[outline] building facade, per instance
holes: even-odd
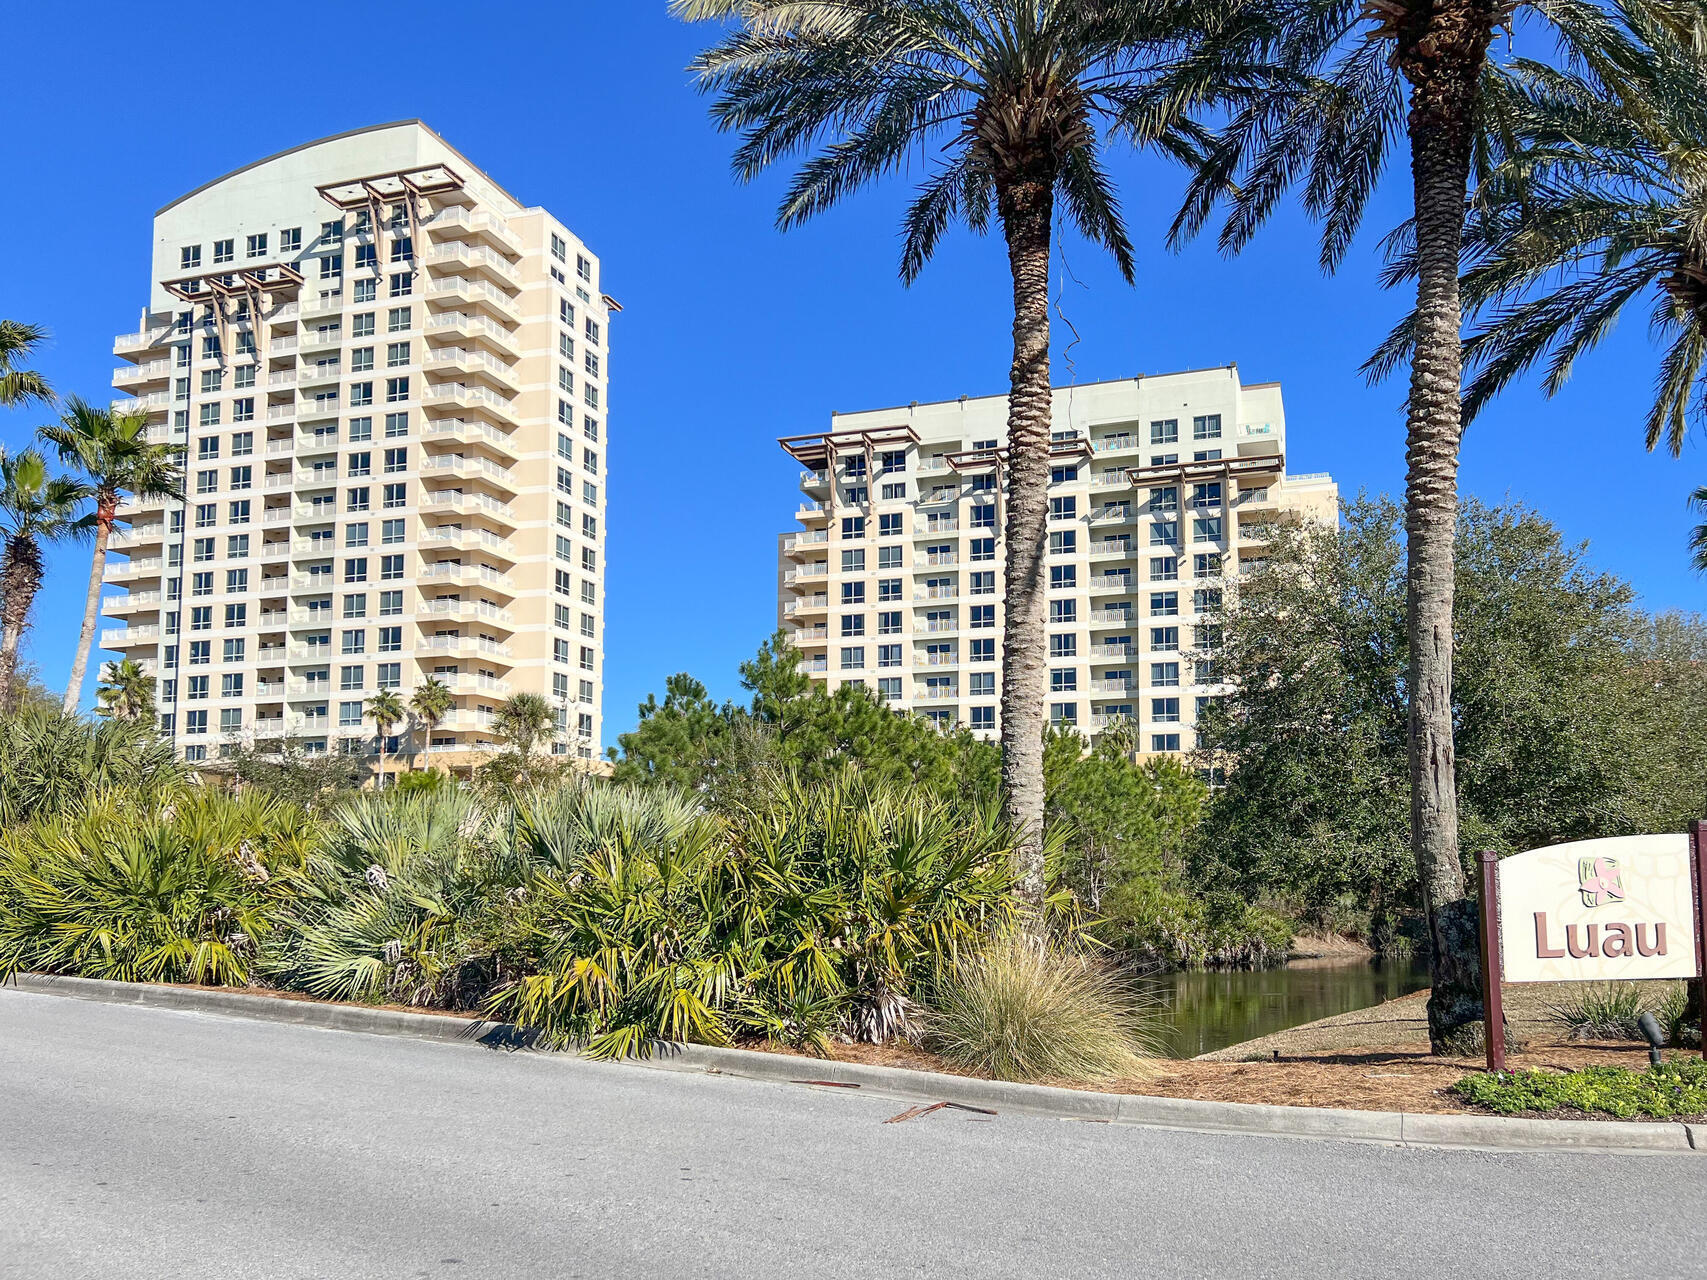
[[[1226,687],[1217,680],[1207,619],[1219,605],[1223,581],[1260,558],[1277,518],[1337,520],[1337,489],[1328,476],[1287,474],[1284,412],[1278,383],[1243,384],[1232,366],[1057,389],[1054,394],[1048,555],[1049,717],[1094,738],[1112,725],[1135,727],[1143,754],[1191,751],[1197,711]],[[798,532],[782,535],[779,547],[779,622],[801,652],[806,670],[829,685],[863,684],[897,707],[989,736],[998,733],[1003,629],[1005,395],[834,415],[828,433],[784,438],[781,445],[803,465]]]
[[[161,728],[189,761],[210,760],[244,742],[299,741],[306,749],[368,753],[377,745],[364,702],[388,688],[405,701],[431,675],[454,693],[454,708],[440,723],[399,726],[390,748],[450,766],[467,766],[493,747],[493,712],[515,692],[543,694],[560,715],[557,752],[595,758],[601,731],[609,323],[617,304],[599,291],[599,260],[550,212],[524,206],[418,120],[342,133],[262,160],[202,186],[158,211],[154,223],[150,297],[139,330],[116,339],[118,408],[146,410],[152,435],[182,448],[186,500],[132,503],[107,571],[107,612],[125,625],[102,633],[102,648],[142,662],[155,676]]]

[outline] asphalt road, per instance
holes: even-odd
[[[0,992],[0,1277],[130,1278],[604,1277],[979,1277],[1531,1277],[1591,1274],[1605,1268],[1654,1279],[1707,1274],[1707,1157],[1503,1155],[1179,1132],[1008,1115],[988,1121],[950,1110],[887,1126],[902,1103],[842,1092],[6,992]]]

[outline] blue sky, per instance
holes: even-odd
[[[0,203],[0,315],[45,324],[54,336],[38,367],[64,392],[109,396],[113,335],[133,329],[147,294],[151,213],[172,198],[237,166],[304,141],[374,122],[419,116],[526,202],[553,209],[602,256],[605,286],[626,308],[612,325],[606,741],[633,725],[635,704],[676,670],[692,670],[720,696],[738,693],[734,668],[774,627],[775,535],[790,526],[798,467],[775,447],[776,436],[824,429],[830,412],[1005,391],[1009,290],[1000,241],[957,234],[912,289],[897,282],[898,220],[910,183],[903,176],[804,229],[780,235],[771,222],[782,175],[743,188],[729,174],[730,141],[713,131],[684,66],[709,33],[669,21],[662,0],[617,4],[411,5],[407,11],[351,0],[308,28],[265,9],[243,19],[227,6],[182,5],[168,24],[137,22],[131,5],[15,5],[9,15],[12,197]],[[1182,185],[1178,172],[1160,161],[1123,154],[1112,162],[1140,254],[1136,288],[1080,241],[1068,239],[1062,308],[1082,337],[1062,363],[1066,331],[1058,325],[1057,383],[1238,363],[1246,380],[1284,383],[1292,471],[1332,471],[1343,490],[1399,491],[1403,481],[1401,386],[1364,387],[1355,370],[1404,305],[1376,285],[1376,240],[1403,212],[1407,175],[1392,174],[1362,240],[1336,278],[1318,272],[1312,229],[1289,211],[1239,260],[1222,260],[1209,242],[1169,254],[1162,238]],[[1636,315],[1556,399],[1546,402],[1532,385],[1514,389],[1473,427],[1464,445],[1463,489],[1491,501],[1515,497],[1544,511],[1604,569],[1632,581],[1648,608],[1697,610],[1703,585],[1687,568],[1685,495],[1707,475],[1694,440],[1680,461],[1644,452],[1640,441],[1655,359]],[[27,653],[50,686],[63,686],[86,580],[86,551],[55,554]],[[0,415],[0,441],[15,448],[43,418],[32,410]]]

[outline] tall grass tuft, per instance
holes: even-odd
[[[924,1044],[958,1068],[1001,1080],[1111,1080],[1147,1074],[1154,1051],[1147,1012],[1130,984],[1106,964],[1065,947],[1006,930],[975,951],[965,952],[945,963],[923,1021]]]
[[[1588,987],[1579,994],[1547,1008],[1550,1014],[1565,1025],[1575,1039],[1620,1041],[1644,1039],[1637,1022],[1646,1007],[1642,991],[1631,983],[1610,983],[1603,986]]]

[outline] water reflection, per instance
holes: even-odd
[[[1264,971],[1199,971],[1154,975],[1144,980],[1146,990],[1169,1011],[1169,1020],[1164,1022],[1162,1051],[1173,1057],[1188,1058],[1314,1020],[1367,1007],[1428,986],[1427,968],[1420,963],[1312,961]]]

